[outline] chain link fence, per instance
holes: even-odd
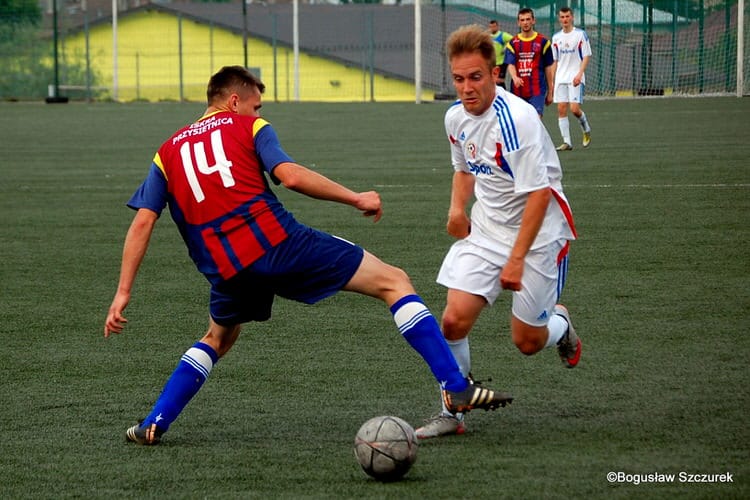
[[[453,93],[443,43],[452,30],[466,23],[486,24],[496,18],[504,31],[517,32],[516,15],[520,3],[502,0],[477,0],[465,3],[445,1],[421,4],[421,45],[415,48],[415,5],[331,4],[301,4],[298,11],[298,53],[295,49],[293,4],[191,3],[143,3],[138,0],[120,0],[116,22],[112,16],[111,4],[65,0],[47,0],[41,23],[23,22],[0,11],[0,100],[35,100],[59,96],[79,100],[145,100],[204,101],[206,79],[224,64],[244,64],[260,74],[267,86],[266,96],[276,101],[406,101],[415,99],[415,58],[419,57],[424,100]],[[573,3],[576,25],[588,31],[594,53],[587,70],[587,96],[750,94],[750,73],[746,59],[741,77],[737,78],[739,42],[747,59],[750,36],[747,29],[738,38],[738,0],[703,2],[670,1],[642,2],[603,0],[578,0]],[[550,38],[559,28],[556,11],[564,2],[536,3],[537,30]],[[749,12],[746,4],[743,14],[747,21]],[[738,93],[737,80],[744,82]]]

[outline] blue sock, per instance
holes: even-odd
[[[468,383],[461,373],[457,363],[449,347],[440,330],[438,323],[418,295],[407,295],[400,299],[389,308],[400,331],[409,344],[418,352],[427,363],[438,382],[447,390],[459,392],[465,389]]]
[[[144,420],[143,425],[154,423],[162,430],[166,431],[172,423],[176,419],[187,404],[199,390],[207,378],[213,366],[218,360],[218,355],[209,345],[198,342],[185,352],[176,368],[166,383],[150,414]]]

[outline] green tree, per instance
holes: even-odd
[[[41,23],[42,15],[41,10],[38,4],[35,0],[0,0],[0,24],[5,25],[32,25],[37,26]]]
[[[41,12],[35,0],[0,0],[0,100],[24,100],[45,98],[48,93],[48,85],[54,81],[53,41],[50,34],[42,31],[41,24]],[[70,54],[66,61],[62,55],[61,83],[69,85],[85,85],[89,83],[94,87],[97,83],[98,77],[94,74],[91,82],[87,81],[85,55],[77,54]]]

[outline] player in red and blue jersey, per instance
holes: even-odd
[[[179,130],[158,149],[147,176],[127,205],[137,211],[125,240],[118,288],[103,327],[105,336],[121,332],[127,320],[122,315],[130,300],[132,287],[156,222],[167,205],[195,264],[211,283],[208,330],[202,339],[185,352],[146,419],[126,430],[126,440],[147,445],[157,444],[193,396],[199,391],[216,363],[234,345],[244,322],[269,320],[275,295],[311,304],[344,289],[379,298],[389,306],[395,322],[407,342],[422,356],[443,388],[445,403],[457,413],[475,408],[494,409],[511,401],[510,395],[475,386],[461,372],[432,314],[416,293],[404,271],[383,262],[359,246],[297,222],[272,192],[268,180],[311,197],[347,204],[378,221],[382,214],[381,199],[376,191],[355,192],[293,161],[283,150],[271,125],[258,115],[265,85],[242,66],[226,66],[210,78],[207,91],[208,107],[201,119]]]
[[[550,41],[543,35],[534,31],[535,17],[532,8],[521,8],[518,14],[518,24],[521,31],[506,46],[505,60],[508,73],[511,77],[511,91],[534,106],[539,116],[543,116],[544,107],[553,102],[554,80],[554,60]]]

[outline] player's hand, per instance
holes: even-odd
[[[511,257],[505,265],[501,273],[500,278],[501,288],[514,291],[519,291],[522,289],[521,280],[523,273],[524,263],[523,259],[516,259]]]
[[[374,217],[373,222],[378,222],[382,216],[382,203],[379,194],[375,191],[369,191],[367,192],[358,193],[358,198],[355,204],[356,208],[363,212],[363,215],[367,217]]]
[[[522,87],[524,85],[524,81],[521,77],[515,76],[517,77],[512,77],[513,82],[514,86],[518,87]]]
[[[461,211],[456,213],[449,213],[449,215],[446,227],[448,234],[458,239],[466,238],[470,234],[471,228],[470,220],[464,211]]]
[[[128,303],[130,298],[129,294],[122,292],[118,292],[115,297],[111,305],[105,322],[104,333],[105,338],[109,337],[111,333],[120,334],[128,320],[122,314]]]

